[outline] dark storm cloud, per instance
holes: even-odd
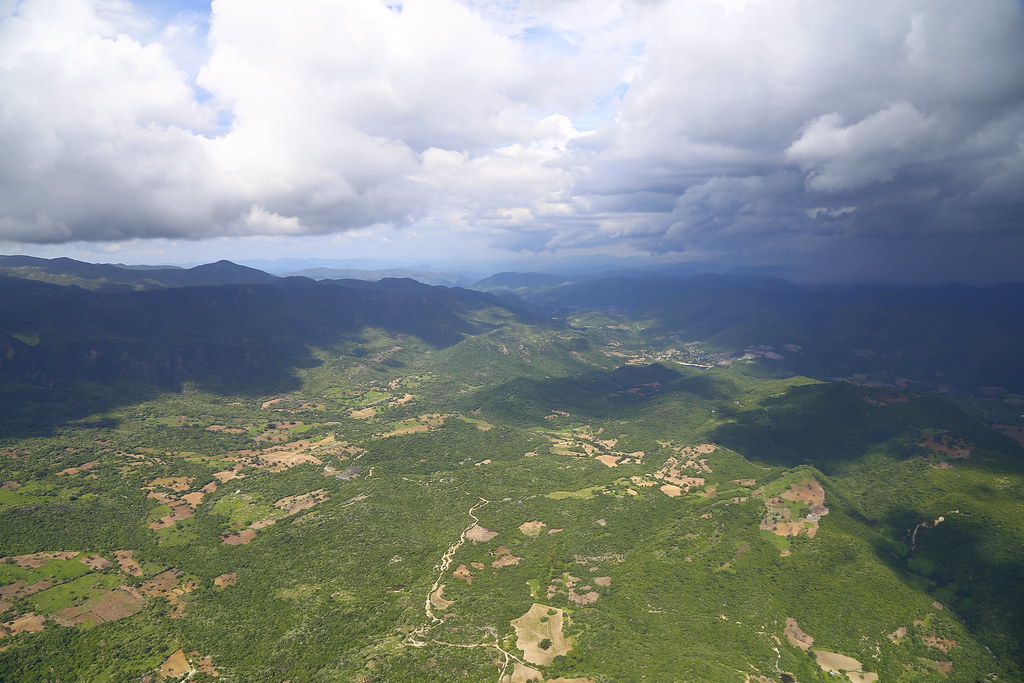
[[[205,60],[179,45],[183,27],[147,25],[123,3],[29,0],[11,5],[0,29],[0,152],[0,238],[20,242],[326,233],[375,224],[449,225],[508,249],[627,248],[754,263],[777,258],[798,266],[817,258],[880,264],[898,272],[901,253],[911,271],[940,273],[942,260],[970,253],[974,270],[1015,274],[1002,253],[1020,243],[1024,201],[1024,6],[1014,0],[820,2],[816,0],[691,0],[676,2],[505,2],[409,1],[398,12],[375,0],[284,7],[268,0],[214,2]]]

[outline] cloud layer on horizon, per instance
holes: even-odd
[[[809,0],[565,1],[409,0],[396,7],[377,0],[312,0],[286,5],[268,0],[214,0],[207,29],[187,20],[159,23],[123,0],[6,0],[0,11],[0,241],[25,244],[223,236],[324,234],[375,225],[443,224],[468,233],[485,234],[500,248],[533,251],[609,246],[752,263],[813,258],[868,259],[885,252],[912,255],[924,245],[934,265],[963,253],[965,244],[1000,255],[1024,241],[1024,9],[1016,0],[986,2],[886,0],[822,3]]]

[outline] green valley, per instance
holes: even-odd
[[[912,335],[888,320],[837,351],[838,320],[791,317],[778,325],[737,305],[745,294],[729,287],[673,307],[671,287],[655,305],[608,301],[608,289],[550,283],[521,299],[399,280],[314,282],[300,277],[268,281],[78,288],[39,279],[3,278],[0,311],[0,679],[7,681],[551,681],[671,681],[764,683],[1021,680],[1024,669],[1024,456],[1020,372],[1016,331],[990,325],[975,349],[966,334],[929,346],[940,327],[917,326]],[[763,289],[747,296],[765,311],[779,296]],[[819,312],[832,293],[801,294]],[[920,343],[917,360],[893,350]]]

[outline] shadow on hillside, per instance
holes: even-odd
[[[925,584],[935,598],[958,615],[966,627],[981,643],[994,651],[998,659],[1016,662],[1018,676],[1024,669],[1024,614],[1019,607],[1024,601],[1024,553],[1012,533],[1001,532],[999,520],[981,514],[954,514],[938,525],[917,531],[916,547],[901,559],[888,547],[878,547],[879,557],[915,585]],[[909,529],[928,519],[919,512],[902,507],[892,510],[888,517],[889,528]]]
[[[61,425],[184,389],[234,396],[263,396],[295,390],[302,385],[296,371],[321,365],[315,348],[339,355],[357,352],[369,327],[393,336],[410,335],[437,349],[453,345],[466,336],[490,331],[495,325],[473,317],[477,310],[496,306],[496,299],[479,293],[405,284],[400,292],[306,281],[271,286],[251,285],[189,288],[122,293],[101,293],[49,286],[10,297],[0,308],[5,334],[0,337],[0,395],[5,409],[0,412],[0,433],[11,438],[50,435]]]
[[[734,387],[729,381],[717,375],[698,370],[679,371],[656,363],[644,366],[623,366],[610,371],[594,371],[579,376],[541,379],[518,378],[474,395],[472,399],[473,407],[481,407],[485,413],[521,425],[545,424],[545,416],[557,409],[585,419],[628,419],[645,410],[649,401],[668,395],[690,395],[702,401],[715,401],[729,398]]]
[[[711,439],[715,442],[741,453],[750,460],[792,467],[807,464],[815,466],[827,474],[836,463],[859,458],[878,445],[897,435],[899,428],[899,418],[894,413],[874,411],[863,399],[858,388],[842,383],[830,383],[792,387],[782,395],[765,399],[760,406],[764,409],[739,413],[734,421],[722,425],[712,432]]]

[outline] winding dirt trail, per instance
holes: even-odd
[[[406,636],[406,642],[413,647],[423,647],[429,644],[462,648],[492,648],[504,655],[504,663],[499,672],[498,679],[499,683],[505,675],[506,670],[515,662],[527,665],[521,658],[501,647],[499,635],[496,628],[486,627],[494,637],[494,643],[450,643],[434,639],[424,639],[427,630],[444,622],[444,618],[436,615],[433,609],[432,597],[441,587],[444,576],[451,564],[454,555],[466,542],[468,532],[480,522],[474,513],[479,508],[492,502],[481,497],[467,512],[472,521],[462,532],[457,540],[450,545],[434,568],[437,572],[437,577],[430,588],[424,602],[426,621],[423,625],[412,631]]]
[[[451,544],[435,568],[439,573],[431,588],[425,600],[425,614],[432,624],[442,623],[443,619],[434,615],[431,597],[438,591],[445,573],[449,568],[454,555],[467,539],[467,534],[479,521],[473,512],[491,501],[481,498],[479,502],[470,508],[467,514],[472,518],[473,522],[463,530],[458,540]]]

